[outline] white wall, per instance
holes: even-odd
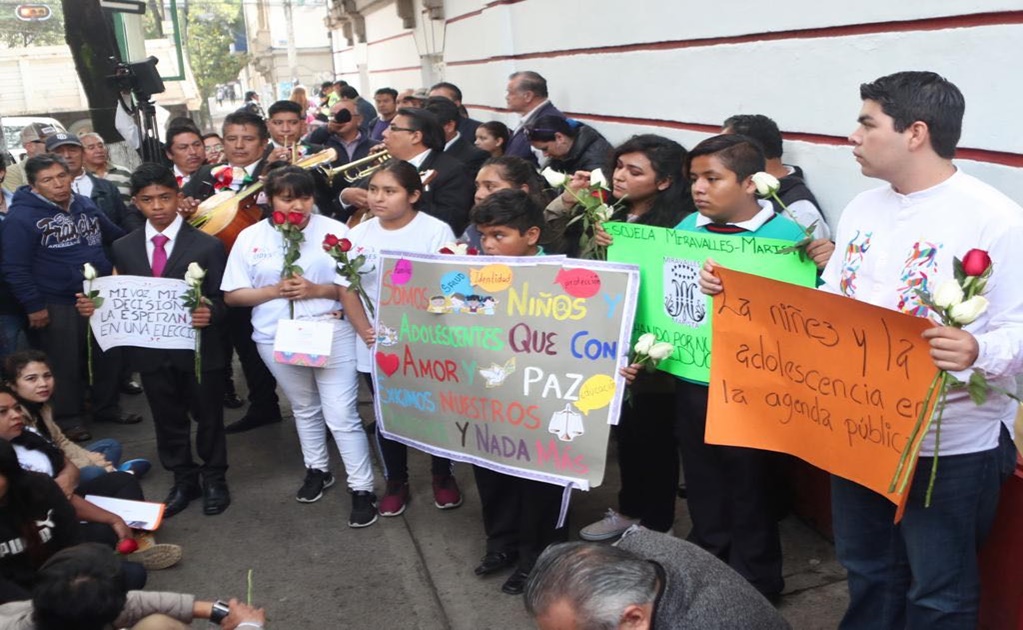
[[[959,165],[1023,202],[1023,124],[1017,112],[1023,99],[1023,82],[1014,79],[1023,37],[1023,2],[1013,0],[939,0],[907,2],[865,0],[855,3],[823,3],[816,0],[734,0],[725,6],[668,0],[645,0],[626,5],[614,0],[447,0],[443,78],[459,85],[474,118],[515,121],[503,108],[507,75],[516,70],[533,69],[548,78],[553,102],[564,111],[599,128],[614,144],[637,132],[661,133],[690,147],[713,132],[727,116],[738,113],[764,113],[775,119],[783,131],[798,138],[786,143],[786,161],[801,165],[832,222],[853,194],[879,183],[861,176],[843,139],[854,127],[860,105],[858,84],[901,69],[930,69],[956,82],[968,99],[961,147],[969,158]],[[413,32],[402,29],[392,4],[383,3],[366,16],[367,43],[344,49],[335,36],[335,70],[367,93],[386,85],[400,89],[423,84]]]

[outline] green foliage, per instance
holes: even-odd
[[[230,47],[234,40],[232,33],[242,28],[241,2],[237,0],[192,0],[188,5],[186,22],[187,30],[186,46],[189,57],[189,62],[200,93],[204,101],[215,94],[216,85],[234,81],[248,61],[247,55],[230,53]]]
[[[48,3],[53,13],[50,19],[40,22],[27,22],[19,20],[15,15],[15,9],[18,3],[0,3],[0,47],[13,48],[21,48],[29,46],[36,46],[57,45],[65,43],[65,38],[63,12],[59,2]]]

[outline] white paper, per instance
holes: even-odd
[[[161,503],[144,502],[91,495],[85,495],[85,500],[103,509],[120,516],[130,528],[154,531],[159,528],[164,514],[165,505]]]
[[[83,293],[88,294],[90,288],[98,291],[103,303],[90,318],[90,326],[100,348],[105,351],[112,347],[126,346],[167,349],[194,349],[196,331],[191,325],[191,311],[184,305],[183,298],[189,288],[184,280],[178,279],[118,275],[98,278],[84,283]]]

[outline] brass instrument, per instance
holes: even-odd
[[[386,149],[358,160],[339,166],[332,168],[321,167],[321,172],[332,182],[335,177],[340,174],[348,183],[353,183],[371,174],[377,170],[392,157]]]

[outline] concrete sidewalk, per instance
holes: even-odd
[[[165,522],[157,540],[183,545],[185,557],[177,567],[151,574],[148,589],[189,592],[205,599],[245,597],[247,570],[254,570],[253,602],[267,608],[272,628],[472,630],[532,628],[521,599],[500,593],[503,574],[480,580],[471,572],[485,551],[480,508],[469,465],[456,465],[456,475],[466,498],[463,507],[445,512],[433,507],[428,457],[413,450],[410,454],[412,501],[402,517],[382,518],[370,528],[357,530],[346,527],[350,504],[340,463],[334,455],[338,483],[316,504],[300,504],[293,498],[304,477],[300,448],[290,416],[283,423],[228,437],[232,505],[222,516],[203,516],[200,501]],[[847,601],[844,572],[834,558],[833,546],[793,517],[782,523],[787,589],[780,609],[796,629],[835,628]],[[125,442],[125,458],[144,456],[154,461],[154,469],[142,483],[149,499],[161,501],[172,481],[156,460],[155,441],[144,396],[122,398],[126,410],[142,413],[147,420],[136,426],[93,425],[94,437],[115,437]],[[616,506],[618,474],[613,442],[605,484],[588,493],[575,493],[569,518],[573,539],[580,527],[601,517],[607,507]],[[679,500],[675,531],[683,535],[689,527],[684,502]],[[243,410],[226,412],[227,422],[241,417]],[[382,491],[383,481],[377,461],[377,489]],[[236,366],[239,389],[244,391],[244,380]],[[363,416],[368,419],[372,408],[364,403]],[[193,627],[209,627],[198,620]]]

